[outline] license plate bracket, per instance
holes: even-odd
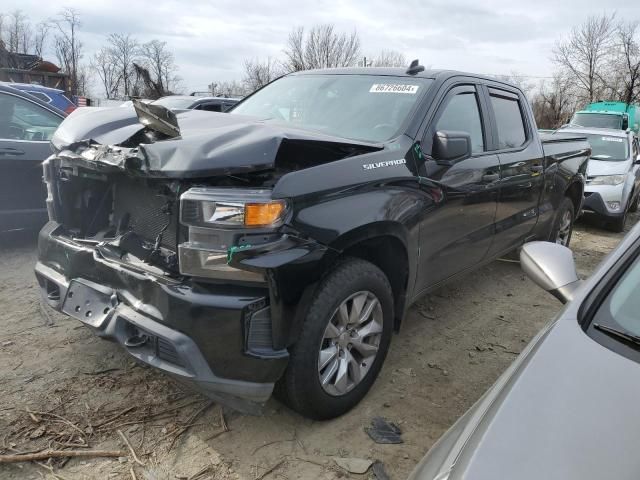
[[[95,283],[84,279],[73,279],[69,284],[62,307],[62,312],[80,321],[96,328],[101,326],[104,322],[113,312],[118,303],[117,297],[113,289]]]

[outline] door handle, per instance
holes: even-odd
[[[530,166],[530,171],[533,173],[538,173],[543,171],[543,166],[541,165],[534,165]]]
[[[496,174],[486,174],[482,176],[483,183],[484,182],[493,182],[499,180],[500,176],[497,172]]]
[[[0,155],[15,156],[17,156],[24,155],[24,151],[13,148],[0,148]]]

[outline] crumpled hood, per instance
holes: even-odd
[[[177,115],[180,132],[179,137],[148,143],[142,143],[134,148],[119,147],[145,128],[138,120],[133,108],[87,108],[77,110],[61,124],[52,141],[57,151],[85,149],[92,144],[92,155],[82,155],[86,161],[122,168],[136,168],[151,176],[190,178],[243,173],[278,168],[278,163],[286,163],[290,170],[296,170],[352,156],[382,150],[382,145],[356,141],[274,123],[266,123],[264,119],[233,114],[197,111],[191,110]]]
[[[626,174],[629,169],[631,161],[630,160],[622,161],[610,161],[593,159],[589,159],[587,166],[587,177],[609,175],[619,175]]]

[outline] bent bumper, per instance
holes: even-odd
[[[613,211],[608,208],[599,192],[585,192],[585,196],[582,208],[582,213],[592,215],[598,216],[604,219],[616,219],[622,217],[624,214],[624,205],[621,201],[622,209],[619,211]]]
[[[253,412],[270,397],[276,380],[282,375],[288,360],[287,350],[271,350],[271,327],[267,288],[232,285],[201,284],[190,280],[177,281],[143,272],[103,258],[92,248],[55,235],[58,224],[51,222],[41,230],[39,241],[39,260],[36,266],[36,275],[46,302],[53,308],[79,319],[99,336],[117,342],[133,357],[193,386],[215,400],[241,410]],[[83,316],[89,307],[84,308],[87,301],[93,302],[93,315]],[[72,300],[69,292],[77,294]]]

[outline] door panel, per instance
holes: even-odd
[[[456,130],[470,133],[474,152],[472,157],[450,166],[442,165],[427,155],[420,177],[420,187],[436,200],[435,205],[424,215],[420,231],[420,262],[416,285],[418,290],[422,290],[477,264],[484,259],[492,241],[499,187],[500,169],[498,156],[487,152],[488,122],[474,85],[455,86],[448,94],[425,135],[432,137],[437,130]],[[431,142],[424,141],[425,146]]]
[[[0,92],[0,231],[4,231],[22,228],[39,228],[46,220],[46,190],[42,180],[41,162],[51,154],[49,139],[63,118],[37,104],[15,95]]]
[[[523,99],[516,93],[489,88],[489,101],[496,128],[496,145],[501,167],[500,192],[496,216],[496,236],[488,255],[498,254],[510,248],[515,248],[524,242],[532,233],[538,219],[538,206],[544,183],[544,157],[542,149],[527,119],[527,107]]]

